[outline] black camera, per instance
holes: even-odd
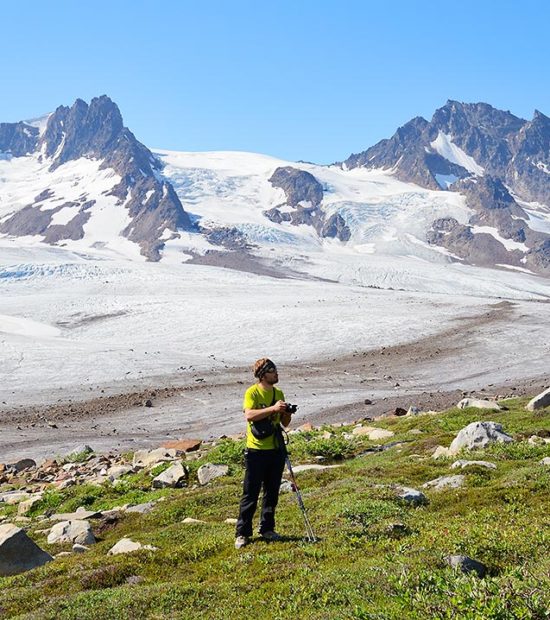
[[[287,403],[286,406],[286,412],[289,413],[293,414],[296,413],[298,406],[293,404]]]

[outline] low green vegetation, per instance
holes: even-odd
[[[395,432],[393,437],[378,443],[351,434],[353,427],[323,428],[291,436],[290,449],[293,464],[321,462],[341,467],[299,473],[298,480],[318,542],[310,545],[303,540],[303,521],[292,493],[281,494],[277,529],[286,536],[284,542],[266,543],[258,539],[240,551],[233,549],[234,526],[224,520],[236,516],[241,492],[243,443],[223,439],[198,461],[188,461],[190,480],[185,489],[152,490],[150,472],[128,475],[118,485],[80,486],[48,492],[32,514],[72,511],[79,506],[97,509],[158,500],[151,514],[122,513],[110,522],[91,521],[99,540],[87,553],[64,556],[36,570],[0,580],[0,618],[71,620],[199,619],[232,620],[236,618],[322,620],[458,619],[477,620],[550,619],[550,467],[539,464],[541,459],[550,455],[550,444],[533,445],[527,440],[531,435],[550,436],[550,411],[536,415],[524,410],[525,400],[507,401],[508,411],[490,412],[470,409],[382,420],[375,425]],[[455,458],[430,458],[437,444],[448,446],[461,428],[478,419],[499,422],[517,441],[456,457],[493,462],[497,469],[477,467],[451,470]],[[466,476],[464,488],[425,491],[429,503],[416,507],[397,497],[396,484],[416,488],[437,477],[459,473]],[[445,564],[446,555],[464,554],[486,565],[489,574],[483,578],[454,571]],[[204,462],[229,464],[229,474],[201,488],[196,482],[196,470]],[[108,550],[124,536],[159,548],[155,551],[142,551],[120,556],[107,556]],[[48,522],[33,518],[27,533],[50,554],[71,549],[69,545],[48,545],[43,530]],[[181,523],[188,516],[206,523]],[[390,443],[389,449],[376,451],[375,447]]]

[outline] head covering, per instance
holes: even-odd
[[[261,380],[265,373],[269,370],[277,368],[273,361],[268,358],[261,358],[255,362],[253,369],[255,377]]]

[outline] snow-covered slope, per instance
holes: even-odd
[[[546,295],[550,292],[548,281],[539,278],[503,270],[495,271],[462,264],[446,249],[426,243],[426,234],[434,220],[451,218],[465,225],[473,213],[460,193],[430,190],[397,180],[391,172],[361,168],[346,170],[340,167],[288,162],[262,155],[237,152],[189,153],[154,150],[165,165],[163,174],[173,184],[185,210],[193,216],[205,235],[209,230],[236,229],[253,247],[253,254],[290,271],[335,281],[374,287],[513,298]],[[312,226],[270,221],[264,213],[279,205],[282,211],[289,209],[284,192],[268,181],[276,169],[288,166],[309,172],[323,187],[323,199],[319,208],[327,217],[338,213],[351,231],[348,241],[321,237]],[[222,246],[205,245],[204,236],[194,234],[166,243],[165,253],[173,259],[175,249],[200,253],[210,249],[224,250]]]

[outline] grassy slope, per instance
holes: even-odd
[[[226,518],[236,516],[243,472],[239,462],[242,445],[224,440],[203,461],[231,463],[230,475],[202,488],[150,492],[150,474],[137,474],[118,487],[74,487],[47,497],[42,508],[70,510],[82,505],[103,508],[165,496],[150,515],[127,514],[112,528],[101,533],[100,542],[84,555],[69,555],[23,575],[0,579],[0,618],[94,619],[177,618],[193,619],[274,618],[326,619],[455,618],[488,619],[550,618],[550,500],[550,468],[539,464],[540,459],[550,455],[550,446],[532,447],[525,440],[467,456],[497,463],[497,471],[482,469],[450,470],[451,459],[433,460],[430,456],[436,444],[448,445],[459,430],[472,421],[484,419],[501,422],[507,432],[519,438],[550,429],[550,413],[536,414],[524,411],[525,400],[507,401],[510,411],[486,413],[472,409],[403,419],[392,418],[376,425],[394,430],[396,437],[409,442],[383,452],[345,459],[341,468],[299,474],[299,481],[311,521],[320,540],[318,544],[304,544],[301,515],[291,494],[282,494],[278,512],[279,530],[289,537],[284,542],[268,544],[258,540],[240,552],[233,549],[234,526],[223,523]],[[319,431],[292,438],[291,451],[294,463],[313,460],[313,455],[358,454],[372,444],[363,438],[349,442],[342,437],[345,427],[331,440],[321,440]],[[468,479],[464,489],[427,493],[431,503],[418,509],[399,501],[388,484],[397,483],[418,488],[426,481],[451,473],[464,473]],[[485,579],[459,574],[444,566],[445,554],[466,554],[488,565],[489,575]],[[117,557],[106,556],[108,549],[123,536],[161,548]],[[45,536],[34,532],[45,525],[33,522],[29,532],[35,541],[53,554],[69,547],[46,545]],[[181,524],[186,516],[206,520],[207,524]],[[132,575],[142,578],[135,586],[125,582]],[[421,435],[408,432],[419,428]],[[200,463],[192,463],[194,472]]]

